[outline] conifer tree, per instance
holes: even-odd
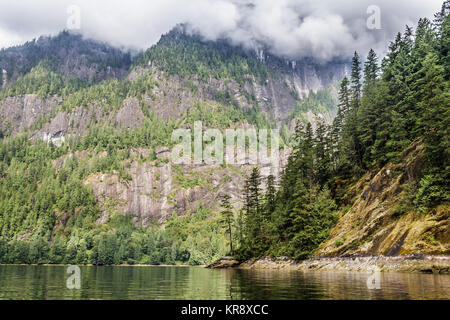
[[[347,114],[350,109],[350,98],[351,100],[350,93],[350,89],[349,87],[350,83],[347,77],[343,77],[345,78],[341,81],[338,97],[339,102],[338,105],[339,111],[340,109],[342,113],[342,117],[343,117]]]
[[[378,77],[379,68],[377,55],[371,48],[364,64],[364,77],[363,96],[361,100],[361,106],[357,114],[357,129],[362,150],[363,160],[362,158],[363,167],[367,167],[372,161],[372,146],[376,138],[377,126],[377,119],[381,110],[380,106],[383,102],[378,99],[379,86]]]
[[[350,100],[349,81],[347,77],[343,77],[345,78],[341,81],[340,88],[338,95],[338,99],[337,114],[333,121],[331,133],[331,140],[332,150],[331,150],[334,169],[336,171],[339,165],[340,159],[339,155],[340,153],[339,146],[342,135],[342,129],[344,122],[344,120],[350,109]]]
[[[350,104],[352,109],[355,111],[359,108],[360,101],[361,95],[361,62],[358,53],[355,51],[354,55],[352,59],[351,74],[351,102]]]
[[[378,76],[379,70],[380,69],[378,65],[378,58],[374,50],[370,49],[366,60],[364,64],[364,88],[366,89],[372,85],[374,85],[375,82]]]
[[[355,51],[352,61],[351,82],[350,109],[345,116],[342,128],[342,137],[339,148],[340,165],[344,171],[359,171],[362,167],[363,150],[358,136],[357,129],[358,128],[357,123],[358,122],[357,115],[360,106],[361,92],[361,64],[358,53]]]
[[[249,251],[258,254],[261,248],[258,240],[261,235],[261,230],[263,223],[263,218],[261,196],[261,179],[260,172],[258,167],[254,167],[252,170],[250,175],[245,182],[244,192],[245,204],[244,202],[245,216],[244,238],[243,236],[244,244],[240,247],[244,251]]]
[[[321,186],[325,185],[330,177],[332,166],[330,152],[330,138],[328,134],[328,127],[322,119],[317,122],[317,126],[315,134],[315,141],[314,150],[316,182]]]
[[[437,40],[437,45],[440,56],[440,61],[444,68],[444,79],[449,81],[450,77],[450,15],[450,0],[445,0],[440,11],[435,15],[435,19],[434,23]]]
[[[444,170],[448,170],[450,152],[449,141],[450,115],[450,97],[448,83],[443,80],[444,68],[438,64],[438,59],[437,54],[429,53],[426,57],[423,63],[423,67],[419,72],[421,75],[413,86],[417,91],[416,97],[421,99],[418,103],[418,111],[422,116],[419,121],[427,143],[429,160],[435,167],[440,167]]]
[[[311,123],[308,122],[303,138],[300,142],[301,149],[301,153],[299,161],[301,177],[302,179],[306,179],[308,182],[308,186],[311,188],[315,180],[314,171],[314,135]]]
[[[233,238],[232,234],[233,222],[234,218],[233,215],[232,206],[230,202],[231,197],[227,194],[223,194],[221,198],[221,206],[222,210],[221,213],[221,220],[225,229],[226,233],[227,234],[229,238],[230,248],[230,253],[233,254]]]
[[[265,208],[264,213],[265,215],[264,220],[269,221],[272,214],[275,210],[276,202],[276,197],[275,178],[272,174],[267,177],[267,183],[265,197]]]

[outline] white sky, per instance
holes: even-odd
[[[81,33],[87,37],[108,42],[116,46],[144,49],[157,42],[162,33],[166,33],[178,23],[189,23],[195,31],[200,32],[205,38],[213,40],[222,37],[228,37],[233,43],[251,46],[254,42],[263,43],[274,54],[290,58],[298,58],[310,55],[323,60],[347,57],[356,49],[365,55],[371,46],[380,52],[397,31],[403,31],[405,24],[414,25],[420,17],[432,18],[442,5],[443,0],[254,0],[115,0],[105,1],[83,0],[0,0],[0,48],[20,44],[42,35],[56,34],[66,28],[70,16],[66,10],[73,4],[80,8]],[[367,27],[368,14],[366,9],[371,5],[376,5],[380,8],[381,18],[381,30],[372,30]]]

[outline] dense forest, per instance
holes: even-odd
[[[182,77],[188,76],[195,77],[203,81],[207,81],[211,77],[216,79],[225,78],[229,78],[234,79],[242,84],[249,79],[249,76],[254,76],[258,81],[263,82],[271,72],[265,65],[249,57],[245,52],[234,47],[229,46],[227,42],[223,41],[214,41],[204,42],[198,35],[188,35],[184,30],[184,25],[180,25],[167,34],[163,35],[157,45],[150,48],[138,59],[137,65],[153,64],[165,70],[170,74],[176,75]]]
[[[215,90],[213,103],[197,99],[182,119],[162,119],[149,109],[154,97],[150,93],[168,79],[157,82],[151,69],[135,79],[120,78],[88,80],[75,74],[64,74],[61,69],[64,58],[51,53],[48,60],[46,53],[62,45],[64,51],[79,50],[92,57],[84,67],[102,76],[108,66],[123,69],[130,65],[130,55],[104,47],[94,50],[94,42],[81,43],[81,37],[64,32],[55,38],[42,38],[26,44],[24,61],[12,59],[20,49],[14,48],[0,51],[0,60],[9,71],[10,84],[0,91],[0,101],[28,94],[36,94],[42,99],[53,96],[61,97],[62,102],[49,117],[38,119],[29,130],[14,136],[8,128],[0,132],[0,263],[67,263],[118,264],[122,263],[169,264],[179,263],[200,264],[207,263],[225,253],[226,245],[218,215],[209,208],[199,207],[194,213],[182,219],[175,215],[167,220],[164,232],[156,222],[149,227],[138,226],[129,218],[116,213],[103,226],[96,223],[101,215],[99,204],[91,188],[82,181],[94,173],[117,173],[122,182],[131,180],[125,164],[131,161],[151,162],[158,166],[154,149],[158,146],[172,146],[171,133],[182,121],[189,123],[201,120],[205,126],[227,128],[238,123],[247,122],[259,128],[269,127],[270,123],[256,106],[248,110],[240,110],[229,91]],[[268,71],[263,65],[241,53],[237,53],[224,46],[211,47],[212,43],[204,44],[198,39],[173,32],[163,37],[160,43],[136,60],[135,68],[148,59],[172,75],[192,77],[203,68],[207,74],[218,79],[229,78],[244,82],[244,74],[261,72],[260,78]],[[79,107],[86,109],[94,103],[106,115],[115,115],[126,98],[137,98],[144,117],[142,126],[135,128],[119,128],[113,124],[91,119],[86,134],[70,137],[63,145],[29,140],[32,131],[40,128],[59,112],[70,112]],[[188,187],[198,185],[198,181],[178,174],[175,178],[180,185]],[[132,156],[132,148],[146,148],[150,150],[148,157]],[[188,80],[184,89],[194,94],[199,90],[192,80]],[[55,168],[52,162],[68,157],[61,168]],[[107,59],[95,55],[100,49],[112,55]],[[90,156],[78,160],[76,152],[87,151]],[[163,64],[169,61],[174,70]],[[185,60],[177,62],[176,58],[184,56]],[[253,101],[254,97],[246,96],[247,101]],[[183,39],[168,41],[176,36]],[[144,100],[149,94],[151,102]]]
[[[276,190],[272,176],[268,178],[264,194],[259,170],[255,168],[247,181],[244,191],[246,201],[244,209],[236,220],[236,238],[239,246],[235,253],[241,259],[267,255],[276,256],[288,256],[301,260],[310,257],[321,242],[326,239],[331,228],[337,220],[338,209],[351,205],[341,195],[366,172],[375,171],[389,162],[401,161],[403,151],[412,144],[417,142],[425,144],[426,160],[420,178],[410,183],[407,189],[403,191],[401,205],[396,209],[398,216],[410,210],[424,213],[440,204],[449,203],[450,155],[449,135],[450,121],[450,63],[449,59],[450,39],[450,4],[447,0],[433,22],[421,18],[415,31],[408,25],[403,34],[399,33],[390,45],[388,54],[380,63],[374,51],[370,50],[363,65],[356,51],[353,58],[350,79],[344,78],[340,85],[338,113],[331,125],[319,123],[314,133],[310,124],[304,125],[299,121],[295,130],[293,149]]]
[[[27,73],[40,64],[44,63],[53,72],[62,74],[67,78],[74,78],[78,81],[85,83],[93,83],[116,76],[122,77],[132,64],[132,58],[130,53],[111,47],[106,44],[83,39],[82,35],[67,31],[63,31],[55,37],[43,36],[25,43],[24,45],[0,50],[0,68],[8,71],[7,76],[8,82],[12,82]]]
[[[99,76],[95,81],[61,73],[60,68],[49,61],[40,61],[30,52],[27,64],[16,66],[17,72],[27,72],[0,93],[0,100],[33,92],[43,98],[53,95],[60,95],[63,101],[56,111],[66,112],[98,102],[107,114],[116,112],[127,97],[136,97],[145,116],[144,125],[134,129],[121,129],[95,122],[90,125],[86,136],[70,139],[60,146],[49,143],[31,141],[28,130],[17,136],[0,130],[0,263],[157,264],[206,264],[230,252],[240,259],[264,256],[286,256],[302,259],[310,257],[325,239],[343,211],[351,204],[344,194],[364,173],[375,171],[388,163],[401,161],[403,151],[413,143],[423,143],[426,148],[426,161],[420,177],[404,190],[398,215],[413,209],[420,215],[449,200],[449,195],[450,59],[450,4],[447,0],[433,22],[422,18],[415,29],[408,27],[389,46],[388,54],[380,61],[372,49],[364,63],[358,53],[353,54],[351,76],[340,81],[338,110],[332,125],[318,120],[314,130],[303,114],[308,110],[323,112],[333,109],[332,89],[323,89],[298,102],[282,127],[282,137],[293,148],[280,179],[276,180],[273,176],[263,179],[257,167],[253,169],[242,190],[244,202],[243,210],[234,210],[227,193],[222,195],[221,202],[216,209],[199,207],[197,211],[183,217],[173,215],[162,230],[155,221],[150,227],[138,226],[132,219],[116,211],[104,225],[95,223],[101,215],[97,198],[83,179],[94,173],[117,172],[122,182],[130,179],[126,166],[128,160],[155,161],[154,147],[171,144],[170,134],[181,122],[173,120],[164,121],[150,111],[144,96],[158,85],[149,72],[136,80],[104,78],[103,68],[111,63],[120,70],[131,66],[130,56],[113,52],[114,61],[92,60]],[[194,39],[182,36],[176,32],[165,36],[157,46],[151,48],[135,61],[135,67],[150,64],[166,70],[168,74],[207,82],[209,78],[232,79],[242,86],[251,75],[261,83],[272,73],[264,65],[239,52],[229,51],[218,42],[213,48]],[[199,100],[186,114],[185,123],[201,120],[207,125],[225,128],[236,123],[247,122],[259,128],[272,126],[257,106],[248,110],[239,110],[230,93],[217,91],[215,106]],[[129,148],[144,147],[152,150],[147,158],[133,158]],[[52,162],[66,156],[63,167],[56,169]],[[291,135],[287,128],[288,121],[296,121],[295,132]],[[88,158],[77,159],[76,152],[88,150]],[[44,40],[28,43],[31,52]],[[190,81],[186,89],[195,92],[198,88]],[[63,34],[58,41],[63,41],[67,35]],[[42,126],[46,118],[35,125]],[[201,182],[183,181],[195,185]],[[251,102],[255,99],[248,95],[247,100]]]

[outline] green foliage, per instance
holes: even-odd
[[[289,124],[289,122],[294,119],[301,119],[305,124],[307,123],[306,114],[309,110],[315,114],[328,114],[335,109],[337,102],[335,98],[332,93],[333,87],[331,86],[324,89],[320,89],[315,92],[311,90],[306,98],[299,100],[296,105],[290,112],[286,120]]]
[[[375,171],[387,163],[401,161],[404,149],[416,141],[424,141],[426,154],[421,173],[402,194],[394,215],[399,216],[412,209],[422,212],[449,201],[450,155],[449,139],[450,115],[448,40],[450,31],[449,1],[445,1],[434,22],[424,19],[420,20],[415,32],[409,27],[390,44],[388,53],[379,66],[375,53],[371,49],[363,66],[357,53],[353,57],[351,79],[346,78],[340,83],[338,113],[331,127],[319,121],[314,133],[304,114],[309,110],[324,114],[329,113],[335,104],[331,88],[312,92],[293,109],[287,120],[298,120],[291,144],[293,149],[277,186],[274,177],[269,176],[264,192],[259,169],[253,169],[244,186],[244,209],[234,213],[229,199],[223,201],[221,212],[200,207],[197,211],[179,218],[175,213],[162,231],[156,224],[146,228],[136,225],[131,218],[109,211],[109,220],[102,225],[97,224],[101,211],[92,190],[82,182],[92,173],[115,171],[124,182],[131,178],[126,166],[132,148],[143,147],[153,150],[157,146],[171,146],[170,137],[172,130],[180,125],[180,121],[165,121],[151,112],[146,98],[159,83],[150,70],[135,80],[117,79],[91,83],[84,79],[63,77],[60,67],[61,58],[55,56],[41,61],[28,52],[26,65],[7,59],[4,51],[0,51],[0,62],[8,64],[18,79],[0,93],[0,99],[30,93],[38,94],[42,98],[58,94],[64,99],[59,111],[69,112],[77,108],[97,104],[105,114],[114,114],[128,97],[136,97],[145,116],[144,125],[134,129],[122,129],[92,120],[84,137],[72,137],[60,147],[36,141],[31,144],[29,134],[12,137],[0,131],[0,263],[58,263],[99,264],[207,264],[231,251],[240,259],[270,255],[286,255],[299,259],[310,258],[337,220],[338,203],[347,212],[350,206],[343,196],[349,185],[367,171]],[[241,86],[253,77],[262,82],[270,74],[265,66],[223,43],[208,43],[175,30],[163,37],[158,45],[151,48],[140,58],[139,65],[156,65],[171,75],[183,77],[192,92],[198,91],[194,80],[207,82],[211,79],[235,79]],[[240,110],[229,91],[215,91],[216,104],[198,101],[185,113],[184,124],[200,120],[209,127],[226,128],[246,121],[260,128],[273,127],[259,108],[253,95],[245,95],[248,103],[254,106],[247,111]],[[181,187],[188,188],[206,183],[204,178],[195,174],[188,176],[179,171],[174,181]],[[94,56],[88,64],[100,70],[110,65],[120,68],[128,65],[118,54],[114,59],[106,61]],[[285,122],[280,130],[285,141],[290,135]],[[89,153],[86,158],[77,158],[77,150]],[[43,125],[47,118],[36,122],[34,129]],[[57,159],[63,163],[58,169],[52,162]],[[30,52],[36,49],[37,43],[29,43]],[[348,247],[355,248],[362,244],[353,241]],[[336,241],[336,247],[342,246],[346,239]],[[155,160],[151,151],[149,158],[140,161]],[[68,41],[64,34],[57,41]],[[90,53],[90,47],[78,48]]]
[[[224,42],[204,42],[199,37],[187,35],[182,29],[182,25],[179,28],[172,31],[162,37],[158,44],[147,50],[139,59],[138,64],[144,65],[153,64],[165,70],[171,75],[176,75],[181,77],[194,76],[205,82],[211,78],[222,79],[231,78],[242,84],[245,83],[250,76],[255,76],[259,81],[263,82],[268,77],[269,72],[265,65],[250,58]]]
[[[25,75],[19,78],[10,86],[6,87],[6,89],[1,91],[0,100],[3,100],[7,97],[12,96],[16,96],[35,93],[42,99],[52,95],[72,93],[86,86],[86,82],[76,78],[66,79],[61,75],[52,71],[48,66],[49,62],[41,62],[28,73]]]
[[[402,158],[403,151],[415,141],[424,141],[426,149],[426,162],[418,181],[418,187],[414,198],[414,204],[419,211],[425,211],[439,204],[448,202],[449,195],[448,182],[450,170],[450,146],[449,142],[450,110],[449,80],[446,74],[448,60],[441,55],[446,51],[442,46],[446,40],[441,39],[450,17],[447,0],[433,25],[428,19],[420,19],[414,37],[412,28],[407,27],[403,34],[399,33],[394,41],[390,44],[388,55],[383,59],[380,75],[376,54],[371,50],[364,65],[364,79],[362,87],[362,97],[359,99],[359,77],[358,56],[354,58],[350,91],[346,79],[342,82],[340,94],[340,108],[332,128],[334,176],[349,180],[348,176],[359,177],[366,170],[377,170],[389,162],[399,162]],[[407,209],[398,207],[397,212]],[[331,190],[335,195],[340,190]],[[349,105],[351,111],[345,111]]]
[[[442,175],[438,174],[431,174],[431,173],[423,176],[419,183],[419,185],[416,196],[414,200],[414,204],[419,212],[424,212],[431,208],[442,203],[448,203],[450,200],[449,192],[445,188],[448,181]]]
[[[222,257],[228,252],[227,243],[227,239],[222,230],[222,218],[220,214],[214,214],[206,208],[200,207],[196,212],[187,215],[183,217],[173,216],[167,223],[166,229],[168,233],[175,241],[187,258],[187,262],[192,265],[198,265],[207,264]]]
[[[343,245],[343,241],[342,240],[338,240],[335,242],[335,246],[338,247],[342,246]]]

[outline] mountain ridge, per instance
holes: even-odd
[[[174,30],[136,59],[123,78],[67,79],[57,61],[54,65],[44,57],[0,92],[0,258],[7,263],[68,262],[102,264],[138,263],[147,264],[170,263],[205,264],[229,253],[227,246],[233,239],[239,244],[235,253],[238,260],[267,255],[305,259],[319,252],[329,255],[361,253],[392,254],[422,250],[432,253],[448,252],[448,238],[440,236],[448,227],[448,191],[444,179],[448,175],[445,108],[448,104],[448,76],[445,72],[445,43],[438,38],[448,32],[448,23],[436,27],[426,19],[420,21],[414,39],[410,27],[389,46],[389,53],[379,65],[375,52],[371,50],[363,67],[358,52],[353,56],[350,78],[337,81],[348,72],[344,63],[336,63],[335,67],[319,66],[273,58],[260,51],[253,53],[245,52],[221,42],[211,43]],[[240,166],[202,163],[198,166],[181,166],[170,162],[171,135],[174,129],[192,129],[195,121],[201,121],[203,128],[280,129],[282,150],[293,149],[280,158],[281,175],[272,174],[270,167]],[[109,65],[93,63],[92,70],[107,70]],[[436,211],[440,220],[426,230]],[[224,233],[223,222],[228,220],[228,229]]]

